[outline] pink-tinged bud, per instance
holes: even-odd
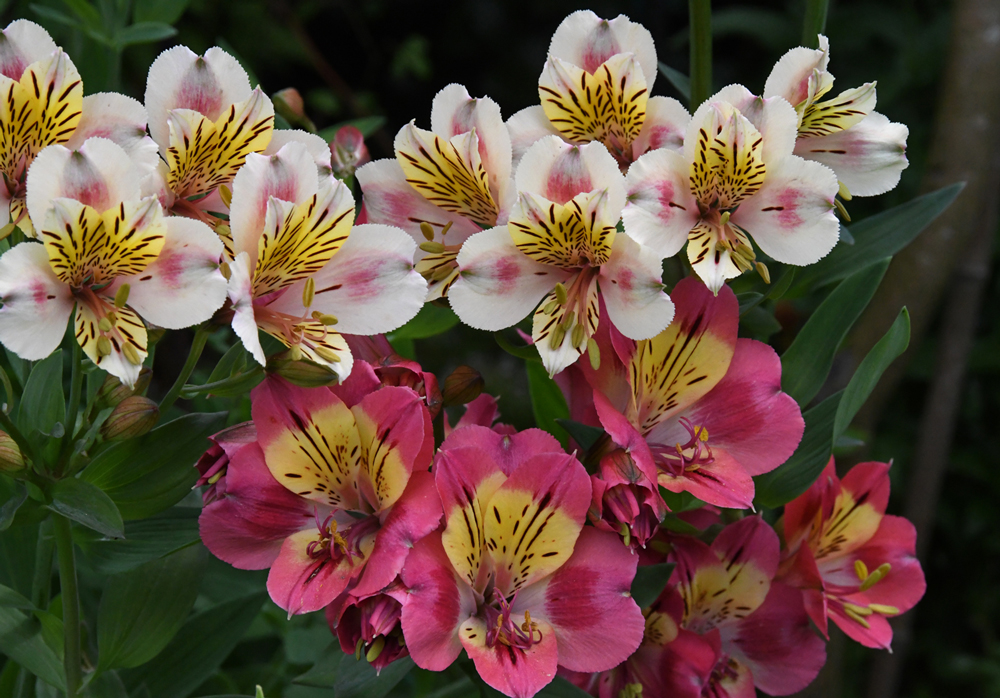
[[[267,372],[279,375],[294,385],[307,388],[336,385],[339,379],[336,373],[325,367],[311,361],[305,360],[296,361],[290,358],[289,352],[284,352],[268,359]]]
[[[96,396],[95,403],[99,409],[116,406],[128,397],[142,394],[151,382],[152,372],[149,368],[143,367],[140,372],[134,387],[130,388],[122,383],[118,378],[109,374],[100,387]]]
[[[6,432],[0,431],[0,472],[6,472],[10,473],[18,471],[24,468],[26,464],[23,454],[13,438],[9,436]]]
[[[299,126],[310,132],[315,132],[316,128],[305,112],[304,100],[301,95],[295,88],[290,87],[279,91],[272,96],[272,103],[276,112],[293,126]]]
[[[643,548],[656,532],[667,509],[657,490],[656,485],[648,480],[628,453],[622,449],[616,449],[602,458],[600,466],[600,476],[592,475],[593,501],[588,516],[599,529],[615,532],[622,536],[625,545],[634,548]]]
[[[245,445],[256,441],[256,428],[253,422],[245,422],[225,429],[210,437],[212,444],[195,465],[201,475],[194,487],[207,486],[202,495],[204,505],[225,496],[225,478],[229,462],[236,452]]]
[[[482,393],[485,383],[484,379],[479,372],[469,366],[461,365],[454,370],[444,381],[442,394],[445,406],[464,405],[470,403]]]
[[[341,179],[346,179],[352,176],[357,168],[367,162],[370,158],[362,133],[356,127],[347,125],[339,129],[330,144],[331,154],[331,162],[335,175]]]
[[[100,432],[103,438],[108,441],[123,441],[144,435],[154,427],[159,418],[159,408],[156,402],[142,396],[134,395],[126,398],[119,403],[102,426]]]
[[[362,600],[355,600],[343,611],[335,628],[342,650],[346,653],[364,654],[372,666],[379,672],[394,661],[409,654],[405,645],[400,624],[402,605],[398,600],[384,592]],[[389,587],[402,587],[397,582]],[[333,621],[328,614],[328,620],[333,627]]]

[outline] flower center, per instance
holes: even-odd
[[[319,539],[310,542],[307,547],[306,552],[312,559],[319,559],[328,555],[335,564],[346,557],[349,561],[354,558],[360,559],[364,557],[361,548],[361,544],[364,539],[378,529],[378,519],[372,515],[351,524],[341,534],[337,523],[332,514],[321,522],[317,519],[317,526],[319,533]]]
[[[490,627],[486,639],[488,647],[493,647],[498,644],[525,650],[542,641],[542,634],[537,625],[531,619],[529,610],[524,612],[524,622],[519,625],[511,618],[511,605],[499,590],[494,589],[494,605],[485,607],[487,622]],[[516,591],[512,600],[516,599]]]
[[[708,444],[709,435],[706,428],[694,425],[686,418],[682,418],[678,421],[688,434],[688,440],[684,443],[677,442],[673,447],[662,444],[651,444],[651,448],[660,466],[667,470],[673,475],[678,475],[688,472],[692,472],[715,461],[711,447]]]

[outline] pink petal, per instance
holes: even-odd
[[[759,516],[748,516],[735,523],[726,526],[714,540],[711,547],[720,560],[724,561],[730,569],[747,564],[752,564],[759,569],[769,578],[773,578],[777,570],[779,554],[779,544],[776,532]]]
[[[721,448],[713,448],[714,459],[712,463],[701,465],[698,469],[677,475],[664,468],[660,470],[658,481],[661,486],[673,492],[689,492],[699,499],[709,504],[725,508],[747,509],[751,507],[754,495],[754,482],[742,465]]]
[[[0,74],[17,82],[29,65],[46,58],[59,49],[48,32],[36,23],[23,19],[19,19],[10,23],[3,30],[3,48],[0,52]]]
[[[485,640],[487,628],[483,620],[473,617],[461,626],[460,635],[463,646],[474,663],[478,673],[489,686],[512,698],[531,698],[555,678],[559,651],[553,630],[547,623],[539,622],[537,632],[541,632],[541,640],[526,650],[498,643],[491,647],[487,646]]]
[[[664,148],[651,151],[640,157],[630,166],[626,178],[627,202],[622,214],[625,230],[630,237],[654,251],[661,259],[677,254],[688,240],[688,235],[701,216],[690,186],[690,162],[681,154],[669,149]]]
[[[593,75],[605,61],[617,54],[628,52],[635,54],[650,90],[657,75],[656,52],[651,34],[646,28],[623,15],[611,20],[605,20],[588,10],[579,10],[568,15],[559,25],[553,35],[549,48],[549,54],[580,67]]]
[[[632,145],[634,158],[638,158],[645,153],[655,149],[664,148],[678,152],[682,150],[685,131],[691,117],[687,110],[676,99],[659,96],[650,97],[646,106],[646,115],[640,133]],[[647,79],[647,87],[652,83]]]
[[[343,401],[350,409],[357,405],[365,396],[383,387],[371,365],[363,361],[355,361],[350,375],[342,382],[329,388],[331,392]],[[351,341],[348,342],[353,354],[354,350]]]
[[[273,601],[290,615],[316,611],[328,605],[347,588],[348,583],[363,568],[363,560],[357,563],[347,555],[338,562],[333,562],[328,553],[323,553],[316,559],[308,553],[308,545],[320,537],[315,528],[293,534],[285,540],[268,576],[267,589]]]
[[[614,442],[628,451],[646,477],[652,482],[657,482],[659,472],[652,453],[644,438],[626,418],[623,414],[616,410],[604,395],[595,390],[593,394],[594,404],[602,425],[611,437]]]
[[[146,133],[147,111],[138,101],[124,95],[109,92],[92,94],[84,97],[81,117],[76,129],[65,144],[66,148],[77,149],[88,139],[92,137],[106,138],[121,146],[134,162],[141,165],[144,170],[151,173],[158,165],[160,161],[156,144]]]
[[[502,434],[484,426],[470,425],[453,431],[441,446],[441,451],[466,447],[475,447],[486,453],[505,475],[510,475],[515,469],[532,456],[544,453],[563,453],[563,449],[557,440],[549,434],[539,429],[531,428],[512,434]]]
[[[549,135],[560,135],[551,123],[540,105],[534,105],[521,110],[510,117],[506,124],[511,137],[512,153],[512,165],[516,168],[524,154],[535,142]]]
[[[52,270],[45,247],[35,242],[24,242],[15,246],[0,256],[0,297],[3,303],[0,313],[0,340],[7,348],[25,360],[38,360],[46,358],[58,347],[65,333],[75,302],[70,288],[59,279]]]
[[[641,340],[653,337],[665,329],[674,317],[675,309],[671,298],[663,291],[661,259],[651,250],[640,245],[626,235],[615,236],[610,259],[601,268],[599,279],[600,290],[604,300],[609,318],[617,330],[630,339]]]
[[[607,190],[607,208],[615,219],[625,205],[625,181],[614,158],[601,142],[593,142],[583,145],[568,144],[557,136],[548,136],[539,140],[526,151],[519,164],[515,176],[517,191],[530,193],[562,206],[579,194],[588,192]]]

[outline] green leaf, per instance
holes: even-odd
[[[101,27],[102,21],[99,11],[87,0],[62,0],[62,2],[88,26],[94,29]]]
[[[166,23],[145,21],[135,23],[122,30],[115,38],[116,43],[120,47],[157,42],[175,36],[178,30]]]
[[[525,345],[516,345],[507,339],[502,330],[493,333],[496,342],[504,351],[516,357],[539,363],[541,359],[537,349],[533,344]]]
[[[908,311],[904,306],[888,331],[870,351],[858,368],[845,389],[837,410],[833,431],[834,442],[844,433],[852,420],[868,398],[884,372],[894,360],[900,356],[907,348],[910,336],[910,323]]]
[[[34,611],[36,606],[27,598],[15,590],[5,585],[0,585],[0,607],[7,608],[12,608],[25,611]]]
[[[77,478],[67,478],[56,482],[51,491],[52,500],[48,508],[71,520],[81,524],[111,538],[121,538],[125,536],[121,514],[112,499],[98,487],[91,483]]]
[[[660,492],[669,510],[675,514],[703,507],[705,503],[697,498],[689,492],[683,491],[678,493],[672,492],[660,487]]]
[[[404,325],[390,334],[390,340],[394,341],[398,339],[422,339],[442,334],[460,322],[458,316],[449,308],[429,303],[423,306],[416,316]]]
[[[92,674],[90,682],[84,687],[83,695],[86,698],[129,698],[126,689],[118,673],[114,671],[109,671],[96,674]]]
[[[764,294],[756,292],[748,292],[737,294],[737,298],[739,305],[739,313],[741,316],[761,303],[766,297]]]
[[[189,399],[200,394],[207,394],[218,397],[237,397],[245,395],[262,381],[266,376],[265,369],[254,361],[249,365],[229,376],[220,380],[199,385],[193,384],[187,384],[182,388],[181,398]]]
[[[0,531],[4,531],[11,525],[18,510],[27,498],[27,489],[23,482],[4,476],[0,476],[0,512]]]
[[[842,240],[829,255],[816,264],[800,269],[794,287],[795,292],[801,293],[846,278],[862,268],[899,252],[911,242],[952,203],[965,184],[957,183],[922,196],[853,224],[849,229],[855,244],[849,245]]]
[[[408,656],[395,661],[383,669],[380,674],[376,674],[375,670],[365,659],[357,660],[351,654],[343,654],[338,669],[334,686],[336,698],[383,698],[399,683],[414,666],[413,660]]]
[[[193,466],[209,445],[207,438],[225,425],[226,413],[195,414],[186,415],[161,426],[138,438],[114,444],[96,456],[81,476],[105,491],[118,506],[124,520],[145,518],[170,507],[186,495],[197,480],[198,474]]]
[[[247,597],[236,598],[205,610],[188,619],[169,643],[154,659],[138,668],[122,670],[121,675],[131,695],[141,694],[140,687],[144,687],[150,698],[187,698],[196,688],[213,674],[234,649],[260,610],[267,594],[261,593]]]
[[[190,3],[190,0],[133,0],[133,18],[135,22],[159,22],[171,25],[177,22]]]
[[[125,523],[125,540],[108,540],[82,529],[74,530],[74,541],[79,545],[91,567],[100,574],[109,575],[122,573],[196,543],[200,540],[198,522],[199,508],[186,508],[174,507],[151,518]]]
[[[58,10],[39,4],[33,3],[28,7],[46,24],[53,22],[74,28],[81,26],[79,20]],[[44,20],[48,20],[48,22],[44,22]]]
[[[686,103],[690,103],[690,78],[686,75],[674,69],[662,62],[658,62],[658,66],[660,72],[681,95]]]
[[[823,301],[805,324],[793,342],[781,357],[782,369],[782,389],[804,407],[810,402],[823,385],[833,364],[835,355],[847,333],[867,306],[882,280],[890,260],[884,259],[877,263],[859,270],[840,283]]]
[[[569,410],[562,392],[540,363],[528,362],[526,366],[528,377],[530,398],[536,425],[556,437],[566,448],[567,432],[559,425],[557,419],[569,419]]]
[[[799,446],[790,459],[773,471],[755,477],[755,506],[774,508],[781,506],[794,499],[807,490],[820,474],[829,460],[833,446],[833,428],[835,417],[843,391],[829,397],[804,413],[805,431]]]
[[[306,686],[322,688],[328,688],[334,686],[342,658],[346,655],[340,649],[339,641],[333,640],[322,652],[319,658],[309,670],[293,679],[293,683]]]
[[[191,546],[159,559],[144,564],[131,571],[110,577],[101,599],[97,625],[99,653],[99,670],[138,666],[152,659],[166,646],[182,626],[195,601],[207,554],[203,546]]]
[[[58,349],[45,359],[35,364],[25,385],[19,409],[17,423],[23,433],[27,434],[35,430],[50,435],[56,423],[63,423],[65,419],[65,402],[62,377],[63,369],[62,350]]]
[[[546,686],[537,694],[538,698],[590,698],[590,694],[571,683],[566,679],[560,676],[556,676],[551,683]]]
[[[568,419],[560,419],[555,420],[577,443],[584,451],[588,450],[600,439],[606,434],[605,430]]]
[[[246,367],[248,354],[243,346],[242,342],[237,341],[220,359],[205,383],[214,383],[228,378],[241,371]]]
[[[675,566],[675,563],[659,563],[659,564],[639,566],[631,586],[631,594],[637,605],[641,608],[649,607],[661,594],[667,583]]]
[[[0,607],[0,652],[47,683],[64,691],[64,677],[62,660],[44,640],[41,623],[34,617],[14,608]]]

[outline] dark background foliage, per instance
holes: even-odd
[[[567,0],[480,0],[463,2],[396,0],[191,0],[135,0],[132,19],[173,23],[178,35],[116,51],[74,26],[73,1],[5,2],[4,22],[23,16],[43,23],[81,68],[87,93],[114,88],[142,100],[147,68],[160,50],[181,42],[199,53],[216,44],[235,54],[268,94],[293,86],[304,96],[308,115],[322,128],[368,116],[367,127],[376,126],[368,142],[373,157],[391,157],[392,136],[410,119],[427,128],[433,94],[451,82],[464,83],[472,95],[489,95],[500,104],[505,117],[538,101],[536,85],[551,34],[565,14],[586,7],[607,18],[624,12],[653,32],[660,61],[687,72],[687,3],[682,0],[598,0],[585,5]],[[918,607],[914,638],[907,656],[899,696],[1000,695],[1000,597],[995,590],[1000,574],[1000,429],[1000,284],[991,277],[961,398],[961,414],[929,555],[925,563],[929,592]],[[924,174],[947,46],[952,5],[938,0],[840,0],[832,3],[827,30],[832,46],[831,69],[841,90],[877,79],[880,111],[910,127],[908,167],[897,190],[873,201],[851,201],[850,212],[860,218],[916,196]],[[311,666],[331,639],[323,618],[286,619],[268,603],[225,664],[192,694],[249,693],[260,682],[268,695],[303,698],[333,695],[326,690],[288,683]],[[800,40],[803,3],[795,0],[717,0],[714,4],[715,88],[737,81],[759,91],[773,63]],[[935,328],[915,350],[907,374],[872,433],[855,433],[867,447],[843,445],[843,462],[864,457],[894,462],[892,512],[898,513],[940,338]],[[401,347],[441,376],[463,362],[483,371],[489,392],[500,395],[504,419],[523,427],[532,423],[522,362],[502,352],[489,336],[461,327],[445,335]],[[831,677],[821,684],[824,696],[864,696],[873,652],[850,645],[831,653]],[[201,592],[216,602],[264,587],[261,574],[238,573],[212,560]],[[813,302],[784,300],[775,311],[781,325],[771,338],[776,349],[787,345]],[[186,338],[180,333],[157,351],[157,373],[161,386],[169,386],[186,352]],[[443,693],[423,674],[412,673],[398,694],[463,695],[472,687],[458,675],[451,693]],[[663,76],[657,79],[653,94],[679,96]],[[203,359],[205,377],[225,346],[222,342]],[[2,582],[27,572],[0,563]],[[2,552],[10,562],[10,532]]]

